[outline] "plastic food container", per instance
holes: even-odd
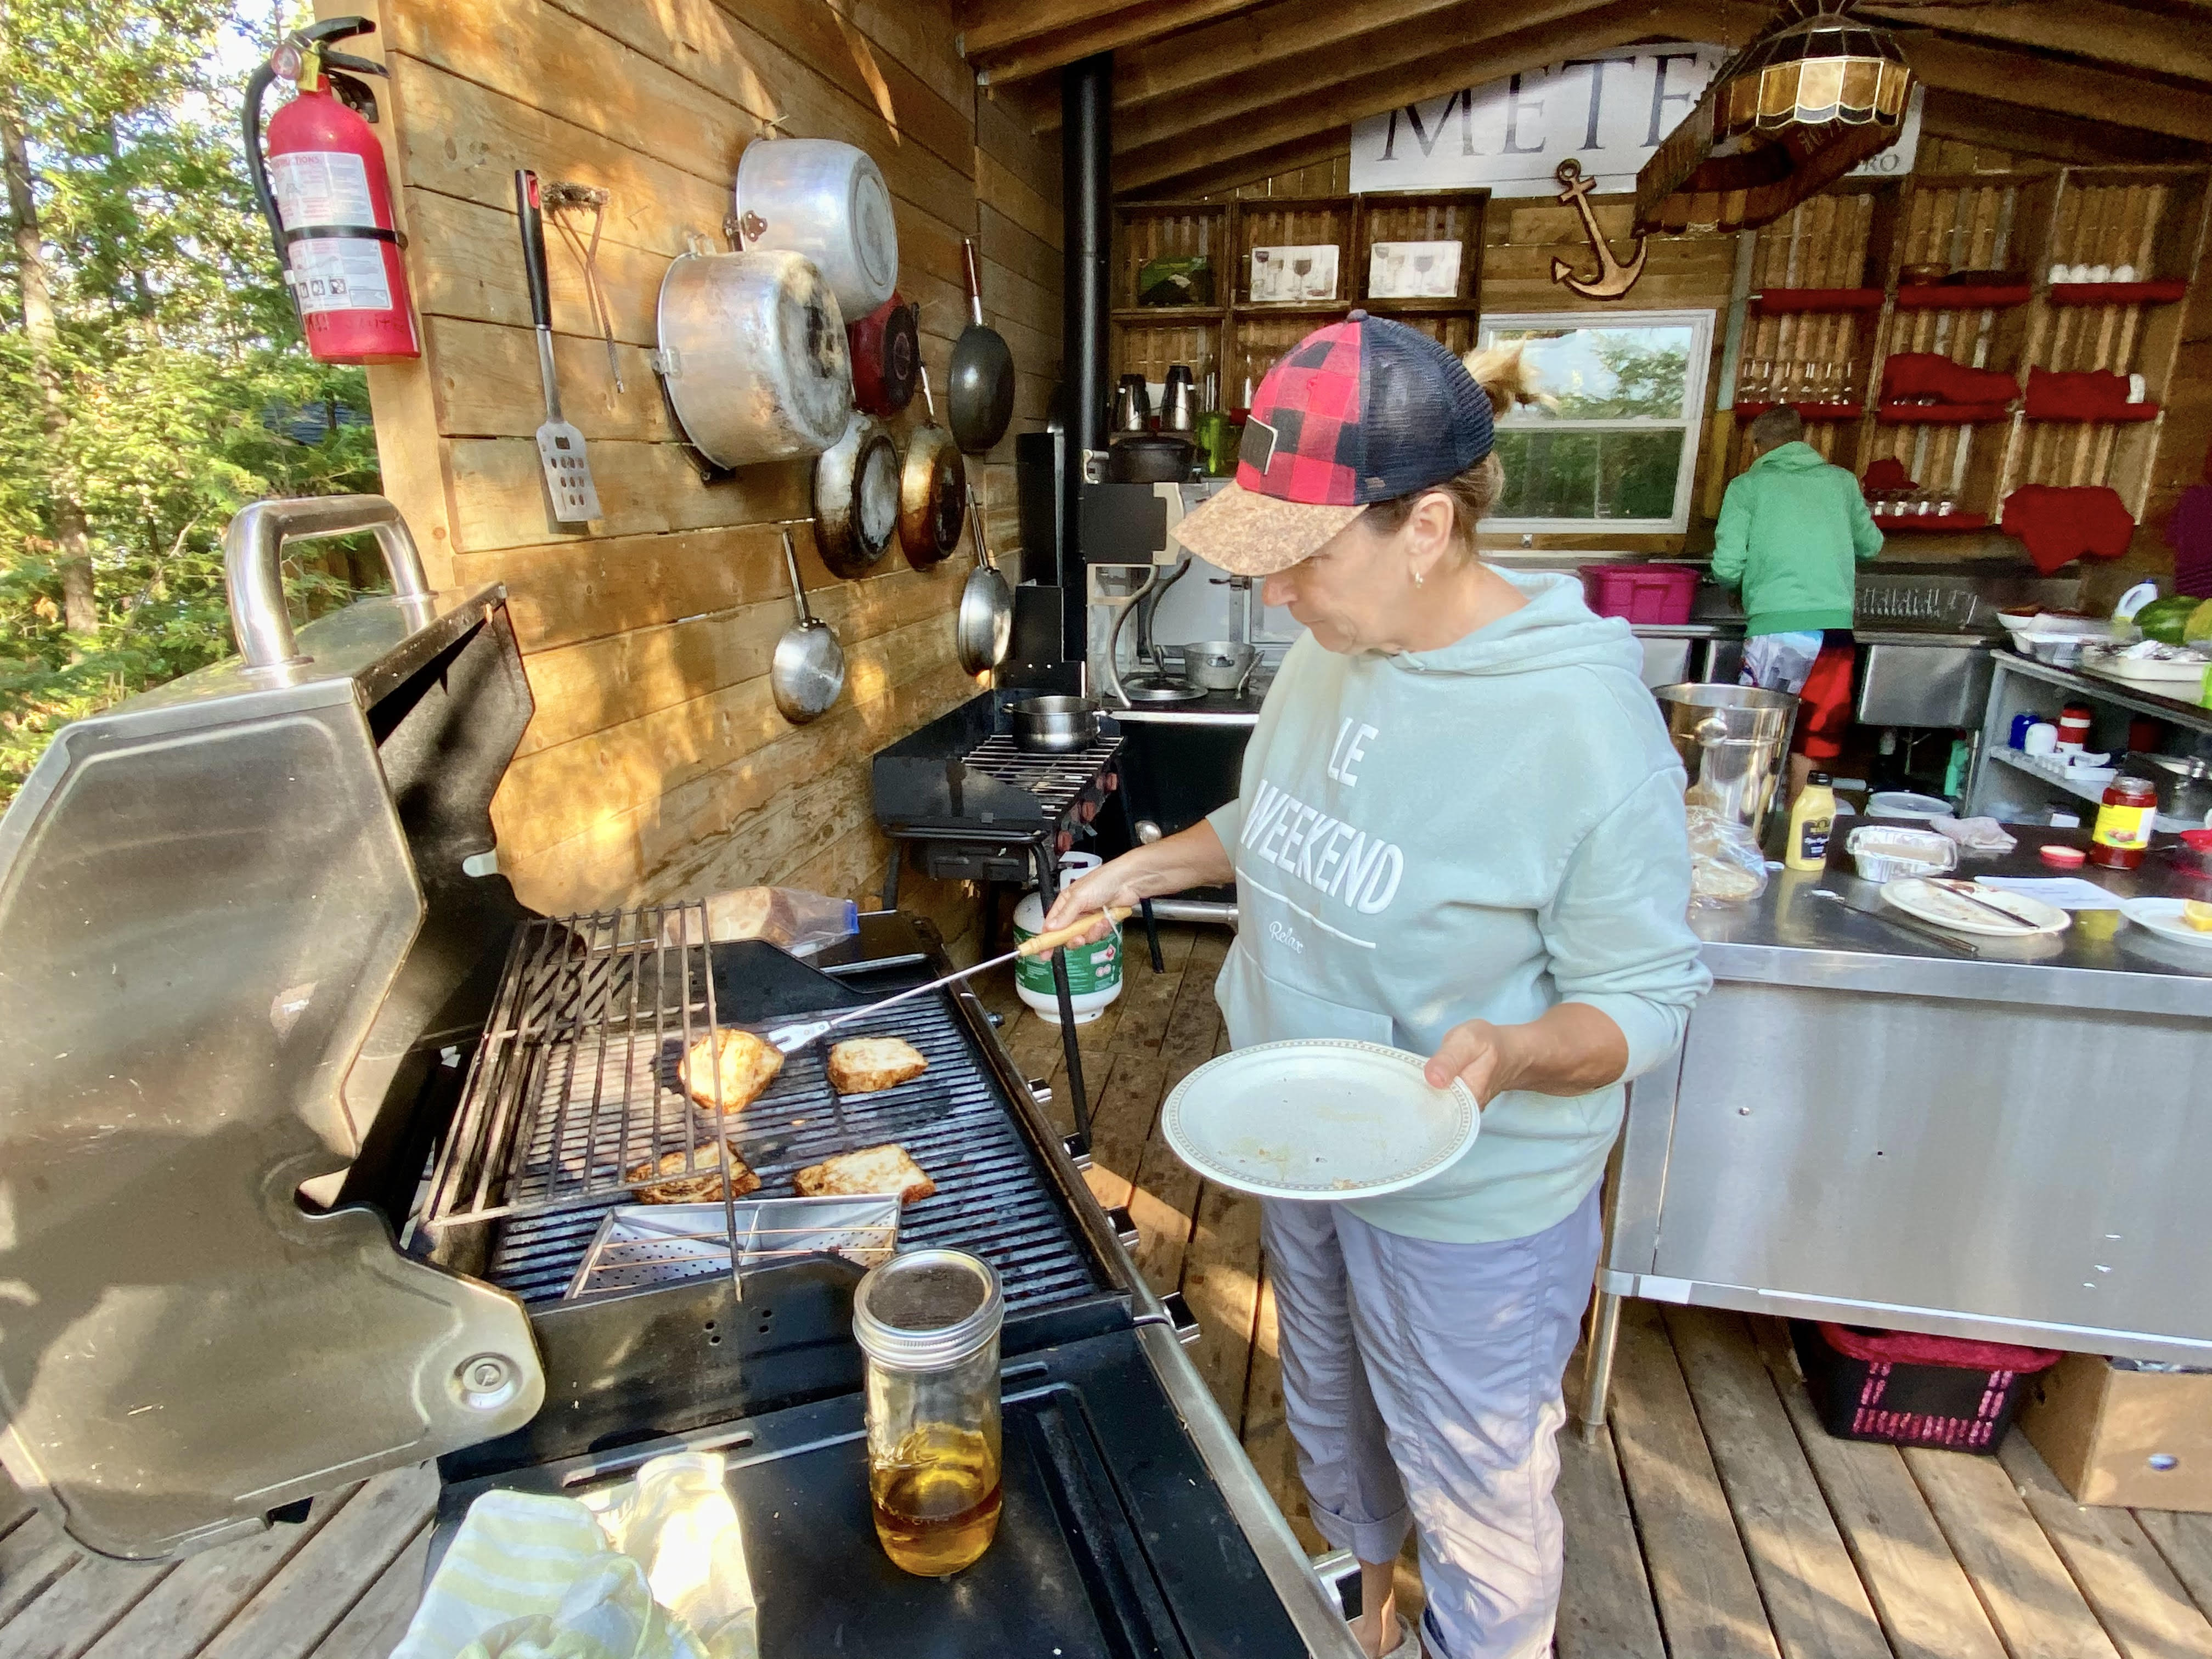
[[[1908,791],[1886,791],[1875,793],[1869,798],[1866,810],[1869,816],[1918,819],[1925,820],[1950,816],[1952,812],[1951,804],[1943,799]]]
[[[1700,573],[1693,567],[1664,564],[1610,563],[1583,566],[1581,572],[1589,607],[1597,615],[1620,617],[1637,624],[1672,625],[1687,623]]]
[[[1859,878],[1878,884],[1905,878],[1934,875],[1956,867],[1958,848],[1949,839],[1936,832],[1877,825],[1864,825],[1852,830],[1844,846],[1854,860]]]

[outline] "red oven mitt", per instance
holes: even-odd
[[[2125,375],[2103,371],[2054,372],[2031,367],[2026,394],[2026,411],[2029,418],[2082,421],[2125,419],[2141,408],[2129,404],[2130,382]]]
[[[2136,526],[2117,491],[2105,486],[2059,487],[2030,484],[2015,489],[2004,499],[2001,521],[2003,532],[2023,541],[2039,571],[2048,575],[2078,557],[2115,558],[2126,551]]]
[[[1948,404],[2008,404],[2020,395],[2014,376],[1991,370],[1977,368],[1933,353],[1894,354],[1886,361],[1883,372],[1883,400],[1888,402],[1929,397]]]

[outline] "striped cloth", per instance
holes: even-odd
[[[755,1613],[737,1516],[722,1481],[722,1459],[714,1454],[682,1454],[648,1462],[634,1480],[580,1501],[511,1492],[488,1492],[471,1505],[392,1659],[758,1659]]]

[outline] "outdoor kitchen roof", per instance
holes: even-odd
[[[1115,52],[1114,183],[1120,192],[1171,196],[1297,167],[1340,146],[1341,128],[1361,117],[1588,52],[1650,39],[1686,39],[1740,46],[1769,20],[1771,6],[1715,0],[965,0],[956,6],[963,52],[991,90],[1042,133],[1058,126],[1057,70],[1093,52]],[[1944,0],[1941,3],[1865,6],[1866,15],[1895,24],[1916,74],[1929,89],[1924,130],[2069,161],[2193,161],[2212,143],[2212,4],[2206,0]]]

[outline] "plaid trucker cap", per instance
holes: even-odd
[[[1437,340],[1407,325],[1355,310],[1343,321],[1312,332],[1269,369],[1255,394],[1234,482],[1186,516],[1170,532],[1187,549],[1231,574],[1258,577],[1279,572],[1308,557],[1370,505],[1442,483],[1486,457],[1493,446],[1490,400],[1457,357]]]

